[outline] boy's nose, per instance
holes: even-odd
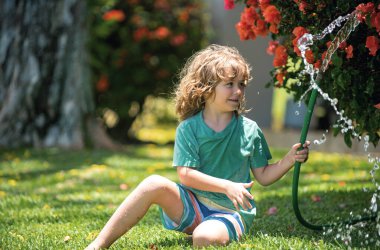
[[[242,94],[242,89],[238,87],[237,87],[234,92],[235,94],[240,95]]]

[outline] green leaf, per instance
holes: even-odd
[[[334,53],[331,60],[334,66],[339,67],[341,67],[343,62],[342,58],[341,57],[336,54],[338,53]]]
[[[346,145],[351,148],[352,144],[351,136],[350,133],[345,133],[344,136],[344,140]]]

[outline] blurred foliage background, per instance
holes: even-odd
[[[163,107],[167,105],[162,98],[170,97],[171,90],[178,71],[191,54],[207,44],[209,35],[208,28],[208,19],[203,10],[204,6],[203,2],[198,0],[125,0],[97,0],[88,2],[90,34],[89,41],[90,62],[95,93],[95,101],[98,115],[102,117],[107,128],[107,132],[114,138],[121,142],[129,142],[134,138],[139,126],[153,122],[152,117],[145,121],[146,115],[135,125],[133,130],[128,133],[134,121],[143,111],[144,104],[149,95],[149,102],[147,106]],[[162,110],[155,110],[161,124],[175,122],[175,118]],[[156,104],[154,97],[161,97]]]

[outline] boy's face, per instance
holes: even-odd
[[[230,112],[234,111],[238,109],[241,101],[244,96],[244,92],[246,85],[246,80],[241,77],[237,77],[232,80],[227,80],[219,82],[215,88],[215,92],[211,97],[206,100],[206,108],[211,108],[216,111],[223,113],[226,112]]]

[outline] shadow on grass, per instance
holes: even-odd
[[[77,151],[54,149],[47,149],[41,150],[33,149],[27,151],[31,152],[31,156],[23,157],[27,149],[7,150],[3,150],[0,155],[0,159],[4,165],[10,161],[5,159],[5,154],[12,154],[14,157],[23,161],[38,161],[49,164],[49,168],[40,168],[36,167],[19,169],[10,173],[3,172],[0,177],[7,179],[16,179],[20,181],[31,180],[44,175],[52,175],[63,171],[65,172],[76,169],[79,170],[86,168],[94,164],[104,164],[107,159],[111,157],[121,157],[126,162],[134,161],[138,162],[150,160],[156,162],[162,162],[163,159],[172,159],[165,156],[159,155],[154,155],[150,156],[146,153],[150,149],[145,145],[128,145],[123,152],[117,152],[105,150],[83,150]],[[125,170],[130,171],[140,171],[145,170],[150,166],[143,167],[139,167],[128,165],[126,163]],[[153,145],[152,150],[157,146]]]

